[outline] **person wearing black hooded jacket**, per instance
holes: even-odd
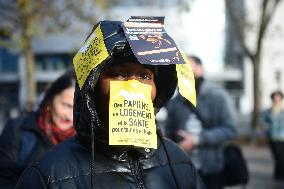
[[[16,187],[18,189],[31,188],[44,189],[66,188],[70,189],[79,188],[103,188],[107,189],[114,188],[118,189],[137,188],[158,189],[156,188],[171,189],[203,189],[204,186],[197,172],[186,154],[175,144],[169,140],[162,137],[159,127],[157,130],[157,149],[151,148],[139,147],[132,145],[119,145],[117,146],[109,145],[109,111],[108,107],[110,99],[110,81],[124,81],[133,80],[151,86],[151,97],[156,112],[170,99],[177,85],[177,78],[175,65],[160,66],[144,65],[137,60],[131,49],[122,29],[122,22],[116,21],[102,21],[92,29],[101,26],[105,44],[110,52],[110,56],[90,71],[82,88],[78,84],[75,89],[74,110],[74,126],[77,132],[76,136],[60,144],[48,153],[38,162],[28,168],[21,177]]]

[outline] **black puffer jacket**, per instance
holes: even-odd
[[[169,161],[165,152],[164,146],[160,145],[158,150],[148,152],[136,150],[126,150],[116,151],[107,147],[97,148],[95,155],[95,169],[94,182],[95,188],[114,189],[163,189],[202,189],[203,187],[199,177],[188,158],[174,143],[167,140],[164,143],[167,148],[172,164],[173,171],[175,172],[175,178],[170,169]],[[76,189],[91,188],[91,160],[90,151],[79,143],[77,139],[74,138],[56,146],[55,150],[47,155],[44,159],[27,170],[18,183],[17,188],[41,189],[45,188],[54,189],[64,188],[69,189]],[[176,179],[176,185],[174,179]]]
[[[46,136],[41,131],[37,125],[36,120],[36,113],[31,113],[24,117],[20,117],[16,119],[10,120],[6,125],[1,135],[0,140],[0,189],[10,189],[14,188],[21,174],[28,165],[37,160],[48,150],[53,146],[53,145]]]
[[[202,183],[195,169],[185,153],[172,142],[163,138],[158,133],[158,149],[153,149],[141,148],[130,146],[108,146],[108,131],[100,125],[99,117],[96,111],[95,100],[95,87],[101,71],[103,67],[113,62],[113,59],[117,59],[116,51],[127,51],[131,52],[127,43],[121,26],[121,22],[100,22],[105,41],[110,57],[91,72],[81,91],[77,86],[75,92],[74,115],[74,126],[77,131],[77,136],[58,145],[51,151],[39,162],[27,169],[19,181],[16,188],[56,189],[63,188],[73,189],[77,188],[116,189],[144,189],[200,189],[204,188]],[[157,93],[154,103],[156,111],[170,98],[175,89],[177,81],[175,67],[174,65],[171,66],[161,66],[157,68],[157,74],[155,78]],[[123,57],[134,56],[126,53],[119,57],[119,60],[126,61]]]

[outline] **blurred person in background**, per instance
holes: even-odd
[[[75,131],[73,127],[73,103],[76,78],[73,70],[68,70],[49,86],[44,93],[44,97],[37,112],[34,112],[26,113],[19,117],[8,121],[0,137],[0,189],[7,189],[14,188],[20,175],[28,165],[37,160],[49,149],[60,142],[74,135]]]
[[[188,104],[180,94],[169,102],[167,106],[168,116],[165,126],[165,130],[166,136],[177,142],[179,146],[189,154],[195,166],[199,172],[204,182],[205,186],[209,189],[222,189],[224,186],[221,173],[224,165],[223,145],[235,138],[236,132],[236,113],[228,93],[221,87],[205,79],[203,75],[203,71],[201,59],[196,56],[189,56],[189,60],[192,66],[193,71],[196,83],[195,84],[197,96],[197,105],[195,110],[190,104]]]
[[[28,101],[25,106],[22,112],[21,111],[21,116],[24,116],[34,111],[35,104],[32,102]]]
[[[267,135],[268,142],[271,150],[274,161],[274,177],[276,180],[280,180],[284,181],[284,119],[283,98],[283,93],[279,90],[275,91],[271,94],[271,96],[272,106],[266,110],[262,112],[261,117],[261,122],[262,122]]]

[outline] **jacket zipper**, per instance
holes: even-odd
[[[130,160],[131,170],[134,176],[136,182],[138,186],[138,189],[146,189],[145,185],[144,184],[142,179],[141,170],[139,165],[139,161],[137,160],[132,160],[131,162]]]

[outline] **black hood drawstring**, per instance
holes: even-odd
[[[96,110],[92,110],[94,111],[91,111],[91,189],[95,189],[95,125],[98,125],[99,127],[99,121]],[[92,108],[87,107],[90,109]],[[95,123],[96,121],[96,124]]]
[[[92,107],[94,106],[91,102],[90,97],[87,92],[87,94],[85,96],[87,107],[88,111],[89,110],[91,117],[90,121],[91,127],[91,189],[95,189],[95,127],[100,125],[97,113]]]
[[[95,133],[95,129],[94,120],[91,120],[91,189],[95,189],[95,140],[94,142],[95,135],[94,137]]]

